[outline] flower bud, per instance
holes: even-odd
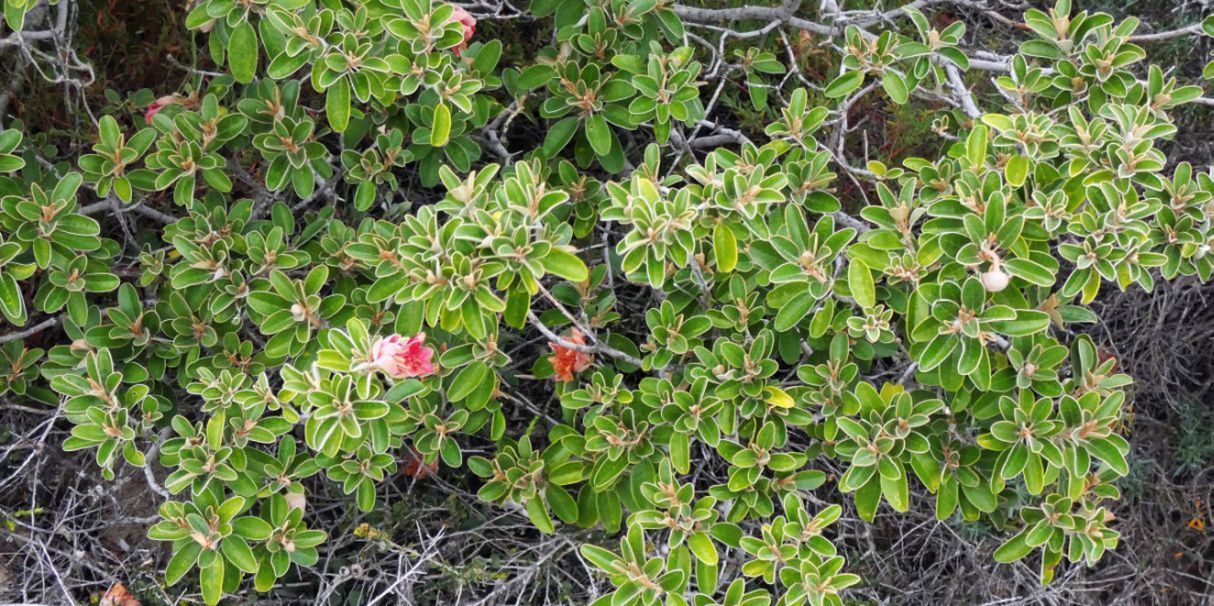
[[[999,292],[1003,290],[1009,285],[1010,277],[999,268],[995,268],[982,274],[980,279],[984,289],[988,292]]]
[[[305,494],[299,493],[287,492],[284,496],[289,509],[299,509],[302,511],[306,511],[307,498]]]

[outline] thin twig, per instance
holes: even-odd
[[[19,332],[2,335],[0,335],[0,344],[15,340],[19,340],[31,336],[58,325],[61,320],[59,316],[46,319],[37,324]]]

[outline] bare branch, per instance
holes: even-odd
[[[57,326],[61,320],[60,317],[56,316],[45,320],[24,330],[14,333],[4,335],[0,335],[0,344],[11,341],[23,339],[27,337],[32,336],[50,328]]]

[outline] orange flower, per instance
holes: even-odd
[[[562,382],[572,381],[574,373],[584,371],[594,363],[594,357],[588,353],[564,346],[557,342],[550,342],[549,346],[553,352],[550,358],[550,362],[554,370],[557,381]],[[575,329],[564,340],[579,345],[585,345],[585,336],[579,331]]]
[[[424,457],[415,447],[409,447],[406,453],[403,471],[405,475],[419,480],[423,480],[436,474],[438,470],[438,462],[428,463],[424,462]]]
[[[111,586],[100,599],[99,606],[141,606],[141,604],[129,591],[122,583],[118,582]]]

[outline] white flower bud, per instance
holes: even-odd
[[[302,511],[306,511],[306,506],[307,502],[306,495],[301,493],[286,492],[284,496],[289,509],[299,509]]]
[[[1008,286],[1010,279],[1008,275],[998,268],[994,268],[981,275],[981,282],[984,288],[988,292],[999,292],[1003,290]]]

